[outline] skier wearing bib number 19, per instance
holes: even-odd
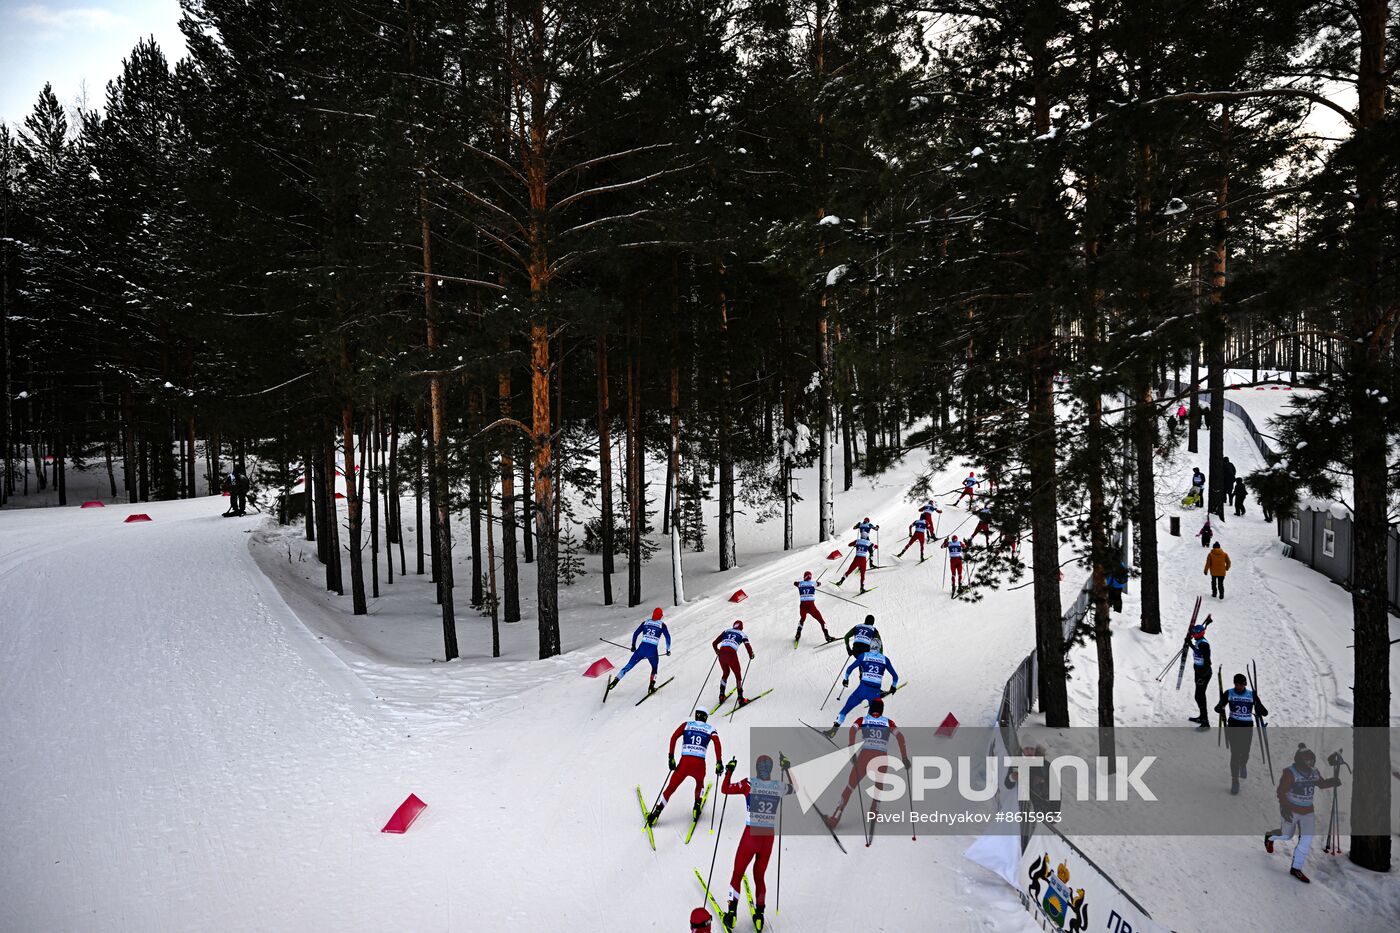
[[[722,751],[720,739],[715,728],[707,723],[708,713],[706,709],[697,709],[692,720],[682,723],[672,735],[668,751],[668,763],[671,773],[662,795],[647,818],[648,825],[654,825],[671,796],[685,779],[693,778],[695,782],[693,816],[698,822],[702,801],[708,745],[713,741],[717,759],[715,769],[717,776],[722,769]],[[680,763],[676,762],[675,749],[677,741],[683,739]]]
[[[763,916],[766,900],[766,870],[772,854],[779,811],[783,797],[795,792],[793,786],[785,781],[772,779],[773,759],[767,755],[760,755],[755,762],[755,778],[733,783],[732,776],[737,763],[734,759],[726,765],[722,790],[724,794],[741,794],[745,796],[748,813],[745,828],[738,845],[730,885],[728,906],[722,921],[725,929],[733,929],[738,906],[739,887],[750,861],[754,864],[755,897],[753,919],[756,930],[763,930]],[[784,757],[781,765],[786,770],[791,764]]]

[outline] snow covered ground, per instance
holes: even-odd
[[[1179,692],[1173,676],[1154,680],[1180,643],[1196,596],[1205,596],[1200,613],[1215,615],[1209,634],[1214,660],[1226,683],[1250,661],[1257,661],[1261,692],[1276,726],[1349,726],[1351,721],[1352,639],[1350,596],[1346,590],[1298,562],[1283,557],[1274,524],[1266,521],[1252,501],[1245,516],[1214,520],[1215,535],[1232,559],[1225,601],[1213,600],[1203,568],[1204,550],[1192,535],[1201,527],[1203,512],[1179,508],[1180,491],[1188,486],[1193,455],[1183,452],[1163,467],[1159,487],[1159,529],[1163,633],[1154,637],[1140,632],[1137,588],[1131,585],[1122,614],[1113,617],[1117,718],[1122,725],[1183,725],[1196,711],[1189,677]],[[1280,844],[1273,856],[1263,852],[1262,835],[1272,811],[1263,810],[1259,837],[1075,837],[1075,842],[1110,871],[1160,921],[1177,929],[1262,930],[1348,929],[1393,930],[1400,926],[1400,880],[1359,869],[1344,858],[1323,854],[1321,839],[1316,839],[1306,869],[1314,883],[1302,886],[1287,874],[1293,843]],[[1097,662],[1094,645],[1075,650],[1071,700],[1085,723],[1095,717]],[[1226,415],[1225,451],[1243,475],[1264,465],[1240,419]],[[1181,515],[1182,537],[1168,535],[1168,516]],[[1221,765],[1220,795],[1229,795],[1228,759]],[[1392,665],[1392,695],[1400,694],[1400,665]],[[1214,754],[1217,737],[1205,732],[1200,741]],[[1274,749],[1278,768],[1292,759],[1286,750]],[[1253,390],[1243,389],[1229,395],[1243,403]],[[1400,637],[1400,620],[1392,616],[1392,637]],[[1269,780],[1251,769],[1249,782]],[[1350,802],[1345,786],[1340,799],[1344,810]]]
[[[222,499],[0,512],[0,747],[4,748],[0,930],[439,930],[678,929],[700,896],[691,869],[707,869],[716,839],[703,827],[687,847],[679,804],[660,820],[654,854],[641,831],[634,785],[653,797],[665,773],[665,741],[688,712],[711,664],[710,639],[740,617],[757,648],[750,690],[775,692],[719,728],[727,753],[747,762],[747,726],[814,721],[840,658],[815,649],[814,624],[794,652],[795,578],[823,567],[833,543],[817,543],[815,495],[797,509],[798,551],[782,553],[780,521],[739,523],[740,569],[718,574],[714,549],[686,556],[689,606],[672,610],[665,546],[646,568],[642,606],[602,608],[597,557],[577,584],[562,591],[563,656],[536,660],[532,566],[522,567],[523,623],[503,627],[503,658],[490,659],[489,621],[471,611],[458,585],[460,660],[440,663],[441,629],[425,576],[397,577],[364,618],[321,588],[321,569],[299,534],[259,517],[221,519]],[[1392,929],[1379,918],[1400,916],[1400,886],[1314,852],[1314,885],[1305,889],[1246,839],[1076,839],[1164,923],[1181,930],[1335,928],[1345,906],[1348,929]],[[824,834],[787,838],[778,930],[1030,930],[1034,925],[1004,882],[961,856],[969,837],[888,835],[843,855]],[[1029,588],[993,594],[975,605],[952,601],[940,586],[941,556],[922,565],[909,558],[872,573],[867,603],[908,688],[890,701],[889,714],[906,726],[937,723],[950,710],[966,723],[992,723],[1004,679],[1033,644]],[[1279,721],[1345,723],[1350,639],[1345,591],[1278,555],[1271,530],[1255,513],[1219,531],[1237,563],[1211,639],[1226,666],[1255,656],[1267,685],[1287,671],[1309,671],[1306,688],[1272,699]],[[1121,722],[1178,724],[1191,702],[1151,680],[1175,644],[1199,582],[1200,546],[1163,534],[1167,635],[1148,639],[1136,630],[1135,591],[1115,625]],[[677,680],[639,708],[645,670],[634,671],[603,707],[600,682],[579,675],[601,655],[620,665],[627,654],[597,639],[624,641],[652,605],[665,605],[676,648],[661,670]],[[896,551],[912,511],[904,496],[921,463],[916,458],[837,497],[839,528],[868,515],[883,526],[885,552]],[[411,790],[429,805],[408,835],[381,835],[377,829]],[[1076,654],[1072,697],[1085,724],[1093,711],[1093,650]],[[728,878],[743,808],[731,804],[719,840],[715,885]],[[866,609],[825,597],[820,602],[834,632],[844,632]],[[1244,472],[1258,457],[1232,418],[1226,448]],[[1178,460],[1162,489],[1178,490],[1190,469]],[[934,488],[952,489],[960,469],[947,469]],[[1071,569],[1063,590],[1067,604],[1081,577]],[[1269,899],[1241,898],[1239,880]],[[967,514],[948,508],[941,532]],[[735,606],[724,598],[741,587],[750,598]],[[154,522],[123,524],[138,510]],[[1244,873],[1216,884],[1228,865]],[[468,579],[461,549],[457,580]]]
[[[713,573],[714,551],[691,558],[692,605],[666,613],[677,644],[662,669],[677,680],[646,705],[632,706],[646,680],[636,672],[601,706],[601,682],[579,674],[602,654],[621,664],[623,653],[595,639],[626,640],[645,608],[670,602],[664,555],[648,568],[644,607],[597,607],[596,573],[565,593],[565,656],[537,662],[531,621],[508,628],[506,658],[487,659],[487,623],[464,613],[460,634],[468,656],[447,665],[392,645],[428,645],[435,623],[426,582],[410,575],[360,621],[320,589],[291,536],[276,533],[263,518],[222,519],[220,499],[0,513],[0,583],[7,594],[0,636],[5,845],[0,927],[21,930],[417,930],[676,929],[699,899],[691,868],[707,868],[715,838],[703,829],[684,847],[682,814],[664,816],[653,855],[640,829],[634,785],[653,795],[665,772],[665,741],[687,713],[711,663],[709,640],[734,617],[744,618],[758,651],[751,684],[776,692],[721,728],[726,754],[746,759],[747,726],[815,717],[840,657],[814,651],[813,626],[800,651],[791,649],[797,576],[824,565],[812,500],[798,517],[807,547],[780,557],[778,524],[746,528],[739,571]],[[772,929],[1030,929],[1031,922],[1005,884],[961,857],[968,838],[895,836],[843,855],[826,836],[791,836],[785,846],[782,909]],[[951,709],[965,722],[991,722],[1007,670],[1031,646],[1027,589],[962,605],[939,590],[940,563],[906,561],[874,573],[866,600],[909,687],[889,711],[908,724],[936,722]],[[903,492],[918,463],[872,484],[863,483],[838,502],[843,525],[869,514],[888,531],[911,517]],[[429,805],[407,836],[381,835],[377,829],[410,790]],[[716,879],[726,877],[742,820],[731,805],[720,840]],[[865,610],[828,598],[822,604],[833,629],[844,632]],[[736,607],[721,598],[741,586],[750,598]],[[136,510],[152,515],[152,524],[123,524]],[[868,897],[872,877],[887,895]]]

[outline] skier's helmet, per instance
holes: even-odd
[[[660,606],[653,609],[651,617],[652,621],[658,621],[662,619],[663,615],[663,610]]]
[[[959,540],[958,536],[955,534],[951,536],[951,540],[955,542]]]
[[[741,631],[743,630],[743,624],[742,620],[735,620],[732,627],[733,629]]]
[[[812,575],[811,571],[805,571],[803,577],[804,581],[809,581],[812,579]]]
[[[1294,763],[1299,769],[1310,770],[1315,766],[1316,760],[1316,756],[1314,752],[1306,747],[1303,743],[1299,743],[1298,748],[1294,756]]]
[[[864,620],[866,625],[875,626],[875,616],[872,614],[867,614]]]
[[[869,704],[869,708],[872,715],[878,717],[883,716],[884,708],[883,699],[877,697],[871,700]]]
[[[1204,637],[1206,632],[1205,625],[1197,624],[1191,628],[1191,636],[1194,638],[1199,639]]]
[[[771,757],[767,755],[760,755],[755,762],[755,772],[761,780],[768,780],[771,775],[773,765],[773,761]]]
[[[694,931],[707,931],[711,930],[711,926],[712,916],[706,908],[698,907],[692,911],[690,918],[690,928]]]
[[[1248,681],[1247,677],[1242,673],[1238,673],[1233,677],[1233,681],[1236,686],[1241,687],[1245,686]]]
[[[695,710],[694,716],[695,720],[702,722],[707,722],[708,718],[708,711],[702,707]]]

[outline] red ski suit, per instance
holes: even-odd
[[[706,775],[706,758],[695,755],[682,755],[676,767],[672,772],[663,792],[663,800],[667,802],[683,781],[688,778],[695,778],[695,801],[700,802]],[[687,723],[682,723],[674,732],[669,745],[669,755],[674,758],[676,744],[685,732]],[[723,760],[720,739],[717,732],[712,735],[711,740],[718,762]]]
[[[751,810],[749,820],[739,842],[730,884],[730,898],[739,898],[739,887],[750,861],[754,863],[755,905],[761,907],[766,903],[766,869],[772,853],[775,836],[773,825],[754,825],[756,817]],[[751,807],[750,795],[752,790],[749,778],[737,783],[732,783],[732,771],[726,771],[722,787],[723,794],[743,794]],[[791,784],[783,783],[783,795],[791,794],[795,791]]]
[[[732,672],[736,680],[736,685],[742,685],[742,672],[737,651],[732,645],[720,646],[720,641],[725,637],[723,632],[712,641],[712,647],[717,654],[721,671],[721,682],[726,681]],[[751,643],[746,641],[744,644],[750,660],[755,656]]]
[[[848,784],[843,790],[839,809],[844,809],[852,792],[863,778],[869,775],[871,765],[878,759],[891,753],[887,750],[862,749],[857,755],[848,778]],[[893,720],[887,720],[890,733],[898,739],[901,759],[908,760],[908,754],[904,737]],[[866,717],[859,717],[849,729],[848,738],[848,746],[857,744]]]

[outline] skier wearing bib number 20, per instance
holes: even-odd
[[[724,794],[741,794],[745,796],[748,813],[745,828],[738,845],[730,885],[728,906],[723,918],[725,929],[733,929],[738,906],[739,887],[750,861],[754,864],[755,901],[753,918],[756,929],[762,930],[764,909],[766,901],[766,871],[772,852],[782,797],[794,793],[794,787],[786,781],[772,779],[773,759],[767,755],[760,755],[755,762],[755,778],[733,783],[732,776],[737,763],[734,759],[726,765],[722,790]],[[784,757],[781,765],[785,769],[791,765]]]
[[[647,818],[648,825],[654,825],[671,796],[685,779],[693,778],[695,782],[693,817],[698,821],[702,800],[708,747],[712,740],[716,753],[715,774],[719,774],[722,769],[722,751],[720,739],[715,728],[707,723],[708,713],[705,709],[697,709],[692,720],[682,723],[672,735],[668,751],[668,763],[671,773],[662,795]],[[682,741],[681,759],[678,764],[675,755],[675,748],[678,740]]]
[[[856,689],[851,692],[832,727],[825,732],[832,737],[843,723],[847,714],[861,703],[881,698],[897,689],[899,681],[899,675],[888,658],[881,652],[872,648],[853,660],[846,670],[843,680],[843,687],[848,685],[849,675],[859,668],[861,680]],[[889,691],[883,691],[884,674],[888,670],[891,676],[891,686]]]
[[[671,636],[664,622],[662,622],[663,610],[657,606],[653,611],[651,619],[640,624],[634,632],[632,638],[632,656],[624,667],[609,681],[608,690],[614,688],[630,669],[643,660],[649,661],[651,667],[649,690],[655,689],[659,662],[659,644],[661,637],[665,638],[667,656],[671,651]]]

